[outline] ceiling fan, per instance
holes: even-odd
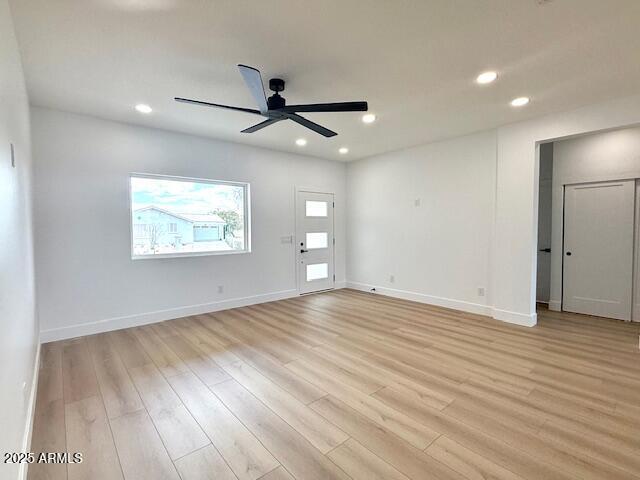
[[[286,100],[278,93],[283,91],[285,87],[285,81],[279,78],[273,78],[269,80],[269,88],[275,93],[270,97],[266,98],[260,71],[252,67],[240,64],[238,67],[248,88],[258,105],[258,110],[254,109],[230,106],[183,98],[175,97],[176,101],[180,102],[212,107],[222,108],[256,114],[267,118],[267,120],[245,129],[241,133],[252,133],[283,120],[291,120],[326,137],[331,137],[338,134],[297,114],[301,112],[331,112],[368,111],[368,104],[364,101],[294,105],[286,105]]]

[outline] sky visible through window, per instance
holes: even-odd
[[[206,214],[216,209],[222,209],[235,210],[242,205],[242,187],[231,185],[204,183],[189,181],[168,180],[155,178],[133,177],[131,179],[133,210],[143,208],[154,205],[176,213]]]
[[[244,204],[245,187],[237,185],[162,178],[139,177],[131,176],[132,246],[134,256],[149,256],[161,254],[187,254],[191,252],[219,252],[245,249],[246,241],[244,227]]]

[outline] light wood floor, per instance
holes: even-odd
[[[640,380],[639,325],[577,315],[539,311],[539,325],[532,329],[501,323],[484,317],[348,290],[341,290],[43,345],[32,450],[83,452],[84,462],[75,465],[37,464],[29,467],[29,479],[71,479],[184,480],[381,479],[617,480],[640,478]]]

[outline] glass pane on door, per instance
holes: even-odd
[[[319,249],[328,247],[328,236],[327,232],[306,232],[306,249]]]
[[[307,200],[305,203],[305,213],[307,217],[327,217],[327,202],[321,201],[315,201]]]
[[[310,264],[306,266],[306,280],[310,281],[328,278],[328,263],[322,263],[320,264]]]

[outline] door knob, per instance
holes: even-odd
[[[571,256],[572,254],[573,253],[569,251],[567,252],[566,253],[567,256]]]
[[[301,248],[300,253],[304,253],[308,252],[308,250],[302,249]]]

